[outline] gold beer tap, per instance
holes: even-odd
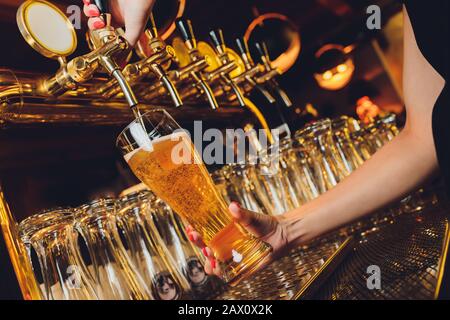
[[[219,59],[221,65],[215,70],[207,74],[207,78],[209,81],[213,81],[218,78],[222,83],[229,87],[234,93],[241,107],[246,107],[246,100],[243,93],[235,81],[232,80],[230,73],[237,68],[236,62],[231,60],[228,56],[222,30],[220,29],[210,31],[209,35],[214,46],[214,49]]]
[[[97,0],[96,3],[102,13],[105,23],[105,27],[98,30],[90,31],[89,37],[91,41],[92,51],[84,55],[76,57],[67,62],[66,58],[69,54],[73,53],[76,47],[76,40],[74,40],[70,49],[62,55],[56,49],[50,50],[46,50],[45,44],[39,43],[39,39],[34,36],[28,21],[31,9],[35,2],[31,1],[25,2],[18,10],[18,20],[19,28],[29,44],[45,56],[52,58],[57,58],[60,64],[58,71],[52,76],[38,81],[35,89],[37,94],[45,96],[52,96],[57,97],[62,95],[69,90],[75,90],[83,83],[91,79],[96,71],[102,67],[111,77],[115,78],[121,89],[128,104],[137,115],[137,111],[135,107],[138,103],[134,94],[114,59],[120,53],[126,52],[129,46],[127,41],[116,33],[115,29],[111,25],[111,16],[107,12],[106,1]],[[46,1],[39,0],[39,5],[45,5],[46,9],[61,15],[62,19],[65,18],[58,8]],[[66,24],[67,30],[63,30],[73,34],[74,39],[76,39],[75,32],[69,22],[62,20]]]
[[[105,23],[105,28],[89,31],[89,37],[93,51],[84,56],[78,57],[80,66],[82,70],[87,70],[87,74],[90,76],[101,66],[110,76],[116,80],[123,93],[125,99],[135,115],[135,116],[139,116],[139,111],[137,108],[138,102],[130,85],[114,59],[119,54],[125,52],[129,49],[129,44],[123,37],[119,35],[111,25],[111,17],[107,0],[95,0],[95,3],[101,13]],[[84,81],[88,79],[81,79]]]
[[[142,60],[135,63],[129,64],[124,68],[123,73],[125,77],[130,84],[133,84],[137,82],[150,74],[154,75],[158,81],[162,84],[171,98],[175,107],[179,107],[183,105],[183,103],[177,90],[173,82],[163,66],[169,63],[174,57],[174,52],[173,48],[165,43],[158,35],[158,33],[154,19],[153,14],[150,14],[149,25],[145,32],[146,35],[149,41],[147,45],[151,54],[145,57],[146,50],[139,51],[143,58]]]
[[[173,73],[176,80],[180,82],[190,78],[196,90],[205,96],[212,109],[216,110],[219,106],[212,89],[205,79],[203,75],[209,66],[209,64],[206,57],[202,56],[197,49],[197,41],[194,34],[192,24],[190,20],[186,20],[178,19],[176,22],[177,27],[181,35],[188,52],[190,62]]]
[[[286,92],[282,89],[278,83],[275,78],[280,75],[282,75],[280,71],[272,67],[270,58],[267,46],[265,42],[260,42],[262,43],[256,42],[255,46],[259,54],[264,67],[264,70],[260,76],[256,78],[256,82],[260,84],[268,84],[269,88],[275,91],[283,103],[287,107],[291,107],[293,104]]]
[[[259,64],[255,64],[250,54],[247,41],[243,38],[236,38],[236,44],[238,49],[245,66],[245,71],[236,77],[233,78],[234,81],[238,83],[247,82],[250,86],[250,90],[255,89],[259,91],[270,104],[275,103],[275,98],[271,95],[269,91],[262,86],[255,78],[259,74],[264,72],[265,66]]]

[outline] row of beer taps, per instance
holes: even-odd
[[[212,30],[209,34],[213,49],[213,57],[206,55],[199,49],[191,20],[177,19],[176,25],[184,44],[188,61],[181,65],[176,50],[159,37],[153,14],[151,14],[145,33],[147,41],[145,50],[139,50],[138,54],[142,60],[128,64],[122,69],[117,62],[120,57],[126,56],[130,49],[126,40],[122,37],[120,29],[116,29],[111,26],[111,18],[106,1],[97,0],[96,3],[105,22],[105,28],[90,31],[88,36],[91,52],[74,58],[68,62],[64,58],[60,59],[60,67],[56,74],[42,81],[42,89],[51,95],[58,96],[65,94],[82,94],[88,96],[96,96],[106,99],[124,98],[133,111],[138,104],[138,100],[145,103],[164,100],[170,101],[173,106],[178,107],[182,106],[184,101],[206,101],[212,109],[219,109],[219,101],[228,101],[243,107],[247,106],[246,94],[253,90],[258,90],[269,103],[274,103],[277,99],[288,108],[292,103],[286,93],[280,87],[275,79],[281,73],[272,67],[266,44],[257,42],[255,46],[261,57],[261,63],[255,63],[251,56],[247,42],[244,38],[236,39],[236,46],[240,53],[233,57],[230,52],[235,52],[226,46],[222,29]],[[89,81],[101,69],[109,75],[109,79],[89,85]]]

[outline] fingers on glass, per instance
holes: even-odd
[[[200,248],[204,248],[206,246],[201,237],[199,233],[193,230],[192,227],[188,226],[186,229],[186,232],[189,239],[195,245]]]
[[[221,277],[222,273],[220,266],[216,259],[212,258],[210,258],[206,260],[205,265],[205,272],[210,275],[213,274],[218,276]]]

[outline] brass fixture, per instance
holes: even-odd
[[[265,98],[270,104],[274,103],[275,99],[265,87],[254,78],[265,71],[265,67],[259,64],[255,64],[250,54],[247,41],[243,38],[236,39],[236,44],[241,55],[241,58],[243,62],[245,67],[245,71],[232,79],[238,83],[247,82],[250,86],[251,89],[255,89],[259,91]]]
[[[214,86],[216,95],[219,96],[232,91],[237,99],[240,106],[244,107],[250,111],[258,120],[261,126],[265,131],[268,138],[271,143],[274,141],[268,124],[262,113],[254,103],[244,96],[236,81],[230,77],[230,73],[238,68],[238,76],[245,71],[245,66],[238,54],[229,55],[232,50],[226,47],[223,38],[222,31],[211,31],[210,35],[217,48],[213,49],[205,42],[198,42],[194,35],[191,20],[178,20],[177,25],[184,41],[184,47],[178,40],[174,40],[173,45],[176,51],[180,66],[185,67],[192,63],[202,61],[207,62],[197,74],[204,84],[208,83]],[[211,98],[215,99],[212,89],[210,92]]]
[[[291,107],[293,104],[287,93],[283,90],[276,80],[275,78],[280,75],[281,75],[281,71],[278,69],[273,67],[273,63],[272,63],[268,52],[267,45],[263,42],[259,43],[255,43],[255,46],[259,54],[265,70],[256,80],[258,83],[265,84],[272,90],[277,93],[277,95],[281,100],[283,104],[287,107]]]
[[[42,96],[59,96],[70,90],[77,90],[80,84],[86,82],[91,79],[96,71],[101,67],[112,77],[115,78],[121,89],[128,104],[137,115],[136,107],[138,103],[134,94],[114,59],[119,54],[128,51],[128,42],[115,31],[111,24],[111,16],[107,12],[106,1],[95,1],[101,12],[106,25],[102,29],[90,31],[89,36],[93,50],[85,55],[79,56],[67,62],[66,57],[74,52],[77,43],[74,29],[67,17],[55,6],[45,0],[28,0],[19,7],[17,14],[17,21],[19,29],[27,42],[36,50],[45,56],[59,61],[60,67],[54,76],[38,80],[35,84],[34,94]],[[54,24],[48,28],[48,23]],[[44,19],[46,24],[42,25]]]
[[[175,107],[181,107],[183,103],[177,90],[174,84],[167,73],[166,70],[170,65],[175,53],[172,47],[167,45],[159,38],[153,15],[154,14],[150,14],[149,23],[148,27],[145,32],[145,41],[141,40],[138,45],[136,51],[143,60],[127,65],[122,72],[126,80],[130,85],[134,85],[149,75],[153,75],[161,84],[169,95]],[[106,98],[113,97],[121,92],[121,88],[117,86],[117,82],[111,80],[98,91]]]
[[[315,53],[315,57],[317,60],[317,65],[314,77],[321,88],[328,90],[339,90],[345,87],[349,83],[353,76],[355,69],[355,67],[351,53],[355,47],[351,45],[346,47],[341,45],[333,44],[327,44],[321,48]]]
[[[180,52],[180,60],[178,60],[181,68],[173,74],[177,80],[175,81],[181,82],[187,78],[194,84],[196,91],[204,95],[206,98],[212,109],[217,109],[219,106],[213,91],[207,81],[206,77],[204,75],[210,67],[210,60],[206,57],[201,55],[197,46],[197,41],[194,34],[192,24],[190,20],[184,21],[178,18],[176,24],[184,42],[184,46],[178,40],[174,43]]]

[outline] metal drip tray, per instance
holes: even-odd
[[[230,287],[222,294],[215,298],[221,300],[284,300],[295,299],[308,294],[316,288],[318,284],[325,280],[325,279],[342,259],[351,247],[351,238],[340,238],[331,240],[318,242],[313,245],[294,250],[287,256],[273,263],[268,267],[245,280],[235,287]]]
[[[387,224],[374,229],[371,233],[364,234],[352,253],[339,266],[324,286],[320,288],[312,298],[317,299],[345,299],[366,300],[387,299],[391,300],[400,299],[437,299],[441,284],[446,256],[449,243],[449,228],[448,219],[440,210],[401,216]],[[367,271],[368,266],[378,266],[380,273],[380,289],[369,289],[367,283],[370,275]]]
[[[437,299],[441,285],[450,237],[448,219],[445,214],[446,210],[441,207],[432,207],[424,211],[399,215],[392,215],[390,210],[385,210],[386,214],[357,223],[357,228],[347,228],[354,233],[353,237],[335,236],[326,238],[308,247],[294,250],[287,256],[234,287],[229,288],[215,299],[273,300],[304,299],[342,300],[405,299]],[[368,273],[368,266],[379,266],[381,287],[369,289],[368,280],[372,273]]]

